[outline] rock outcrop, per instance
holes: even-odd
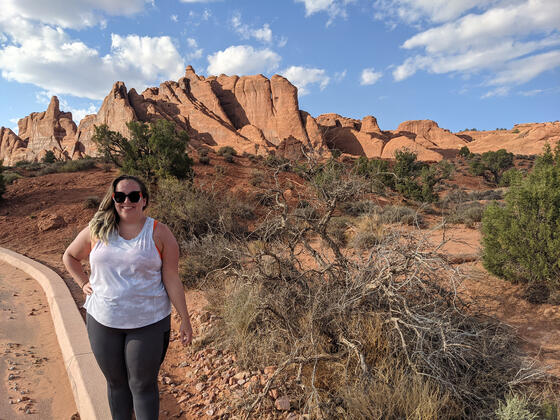
[[[4,166],[13,166],[17,162],[26,159],[27,153],[26,145],[10,128],[0,127],[0,160]]]
[[[440,128],[437,123],[431,120],[414,120],[401,123],[396,130],[396,134],[408,136],[413,135],[415,142],[426,148],[433,149],[444,149],[455,150],[459,149],[467,144],[465,140],[451,133],[447,130]]]
[[[57,159],[67,159],[73,157],[76,140],[76,134],[77,128],[72,118],[72,113],[60,111],[58,98],[53,96],[46,111],[38,113],[33,113],[23,118],[18,121],[18,131],[19,137],[26,146],[25,160],[38,160],[48,151],[53,151]]]
[[[503,148],[512,153],[528,155],[542,153],[543,147],[547,143],[553,147],[556,143],[560,141],[560,122],[554,122],[517,124],[510,130],[474,131],[464,131],[457,134],[470,141],[467,146],[472,153],[482,153],[486,151],[494,151]]]
[[[431,120],[403,121],[394,132],[381,130],[374,116],[366,116],[361,120],[343,117],[337,114],[324,114],[314,118],[308,113],[299,109],[297,88],[282,76],[274,75],[269,79],[261,75],[239,77],[225,75],[205,77],[196,74],[190,65],[178,81],[167,81],[145,90],[140,94],[134,89],[127,90],[123,82],[115,83],[96,114],[85,116],[77,128],[70,113],[60,111],[58,99],[53,97],[46,111],[29,115],[19,121],[19,136],[6,128],[0,128],[0,157],[6,166],[21,160],[39,160],[48,149],[61,159],[75,159],[87,155],[96,156],[98,152],[92,140],[96,126],[104,124],[128,138],[129,134],[127,123],[132,121],[153,122],[159,119],[167,119],[189,134],[191,147],[214,147],[231,146],[241,153],[265,155],[271,152],[292,159],[299,159],[307,150],[313,150],[324,156],[329,156],[332,148],[349,155],[373,158],[393,158],[396,150],[405,148],[416,153],[419,160],[435,161],[454,156],[461,147],[467,145],[471,151],[479,153],[500,148],[519,154],[539,154],[546,142],[553,144],[560,139],[560,123],[517,124],[512,130],[450,132]]]

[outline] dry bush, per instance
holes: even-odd
[[[279,367],[263,391],[246,408],[247,417],[260,406],[272,381],[291,379],[295,384],[291,391],[300,411],[314,418],[415,418],[419,419],[488,417],[493,415],[497,402],[511,388],[537,378],[541,375],[527,367],[511,329],[462,302],[455,291],[461,275],[424,244],[415,231],[391,229],[366,252],[352,254],[340,248],[336,240],[330,236],[328,226],[339,201],[357,197],[362,191],[360,183],[347,174],[336,176],[321,176],[316,187],[318,201],[314,203],[315,217],[307,218],[289,209],[282,197],[282,187],[276,187],[276,206],[258,231],[258,246],[237,248],[239,264],[217,272],[213,277],[211,302],[220,315],[219,342],[234,348],[242,365],[253,370],[272,364]]]
[[[448,222],[454,224],[465,224],[467,228],[472,228],[476,226],[476,224],[481,222],[484,211],[485,206],[475,201],[461,204],[452,209],[447,219]]]
[[[385,228],[380,215],[376,213],[364,215],[358,220],[355,226],[352,227],[352,236],[351,243],[353,247],[360,249],[369,249],[382,242],[385,232]]]
[[[250,204],[219,191],[215,191],[209,186],[195,187],[189,182],[170,178],[160,181],[152,209],[153,216],[170,227],[176,236],[179,242],[187,241],[194,237],[201,237],[210,233],[219,233],[234,237],[243,236],[247,232],[246,222],[254,217],[253,208]]]

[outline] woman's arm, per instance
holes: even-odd
[[[189,315],[186,303],[184,289],[178,273],[179,249],[177,242],[170,229],[164,224],[158,222],[154,236],[161,245],[162,249],[162,280],[172,303],[181,317],[180,334],[183,345],[189,344],[192,340],[193,333]]]
[[[82,266],[81,261],[87,258],[91,250],[91,239],[89,227],[87,227],[82,230],[68,247],[64,253],[62,260],[68,271],[72,276],[75,281],[82,289],[88,295],[92,293],[92,291],[88,277],[84,271]]]

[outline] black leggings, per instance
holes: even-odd
[[[88,334],[94,356],[106,379],[109,404],[113,420],[131,420],[133,406],[137,420],[157,420],[159,413],[159,395],[157,379],[160,366],[165,356],[169,342],[170,328],[170,316],[147,326],[131,329],[122,329],[107,327],[97,322],[91,315],[87,314],[86,318]]]

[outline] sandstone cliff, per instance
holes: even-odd
[[[126,124],[131,121],[153,122],[163,118],[174,122],[179,128],[187,131],[191,139],[191,147],[211,147],[232,146],[240,153],[263,155],[273,152],[291,159],[301,158],[304,150],[314,150],[324,156],[329,156],[331,148],[354,156],[393,158],[396,150],[405,148],[417,153],[419,160],[436,161],[454,156],[466,144],[473,153],[502,148],[518,154],[539,154],[546,141],[553,144],[560,139],[560,123],[517,124],[512,130],[450,132],[431,120],[405,121],[395,130],[381,130],[374,116],[366,116],[361,120],[343,117],[337,114],[324,114],[315,118],[299,108],[297,88],[282,76],[275,75],[268,79],[262,75],[244,76],[199,76],[190,65],[179,81],[167,81],[145,90],[140,94],[134,89],[128,90],[122,81],[115,83],[96,114],[85,116],[77,128],[70,113],[60,111],[58,99],[54,96],[45,112],[33,113],[19,121],[19,137],[8,128],[0,128],[0,157],[7,166],[23,159],[38,160],[49,149],[60,159],[74,159],[88,155],[95,156],[97,151],[92,139],[96,126],[103,124],[127,137],[129,133]]]

